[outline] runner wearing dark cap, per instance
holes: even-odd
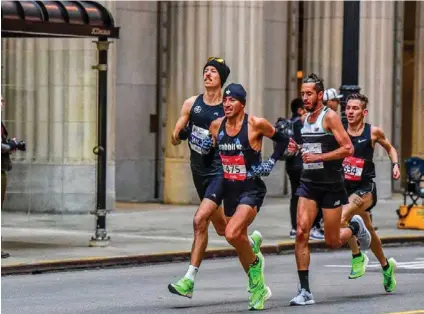
[[[222,87],[225,83],[230,73],[230,69],[223,58],[211,57],[203,68],[204,93],[187,99],[183,104],[180,116],[173,131],[171,140],[173,145],[179,145],[182,140],[187,140],[191,152],[190,163],[194,184],[201,202],[201,203],[193,218],[194,238],[191,253],[190,265],[185,276],[176,282],[168,285],[168,289],[172,293],[186,297],[191,298],[194,290],[194,281],[204,255],[208,241],[208,227],[211,220],[218,235],[225,236],[226,218],[221,207],[223,188],[223,173],[221,161],[217,150],[211,148],[211,137],[208,129],[212,121],[224,115],[222,100]],[[250,243],[255,251],[259,251],[262,240],[260,233],[256,231],[250,236]]]
[[[249,278],[249,309],[259,310],[264,308],[264,302],[271,297],[271,290],[265,285],[264,274],[264,258],[260,251],[256,252],[249,246],[248,233],[248,227],[254,220],[262,204],[267,191],[265,184],[260,177],[255,175],[255,169],[261,165],[261,150],[263,136],[268,137],[277,142],[283,142],[282,147],[287,147],[289,141],[287,135],[274,127],[266,119],[248,115],[244,110],[247,93],[241,84],[230,84],[224,89],[223,101],[225,117],[220,118],[212,122],[209,130],[215,141],[222,161],[224,176],[224,208],[225,214],[229,219],[225,231],[225,236],[227,240],[235,249],[242,265]],[[281,150],[276,156],[271,157],[276,161],[285,150]]]

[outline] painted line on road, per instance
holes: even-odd
[[[386,313],[387,314],[419,314],[424,313],[424,310],[413,310],[411,311],[396,312]]]
[[[54,233],[65,235],[72,235],[89,236],[93,233],[83,230],[79,231],[56,229],[50,229],[28,228],[18,228],[2,227],[2,230],[6,230],[9,228],[15,232],[21,235],[26,232],[34,236],[34,232],[41,235],[51,235]],[[158,235],[150,236],[146,235],[142,235],[119,233],[115,233],[112,231],[108,231],[108,235],[112,237],[118,237],[132,239],[162,240],[170,241],[174,241],[193,242],[193,237],[164,236]],[[228,244],[227,240],[219,240],[209,239],[207,242],[217,244]],[[13,239],[13,237],[8,237],[9,240]]]
[[[403,269],[424,269],[424,261],[417,261],[401,262],[397,261],[396,264],[396,268]],[[351,268],[351,265],[342,265],[338,264],[340,265],[326,265],[323,267],[336,268]],[[381,268],[381,266],[378,262],[375,262],[368,264],[367,268]]]
[[[188,261],[190,258],[190,251],[173,251],[169,252],[163,252],[151,254],[137,255],[125,255],[113,257],[91,257],[63,260],[57,260],[14,265],[1,265],[2,276],[24,274],[38,273],[54,271],[61,271],[83,269],[113,267],[131,265],[151,264],[167,262]],[[292,253],[295,248],[295,242],[292,240],[278,243],[275,245],[265,245],[261,246],[261,251],[265,254],[279,254]],[[237,257],[236,251],[229,246],[224,248],[216,248],[206,250],[204,259],[222,258],[229,257]],[[401,237],[381,237],[383,244],[405,244],[424,243],[424,236],[419,236],[413,237],[409,236]],[[310,241],[310,247],[311,251],[328,250],[324,241]],[[339,267],[351,267],[344,265],[339,265]],[[342,247],[340,250],[347,249]]]

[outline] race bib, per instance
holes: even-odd
[[[202,149],[202,144],[205,139],[209,136],[209,131],[200,127],[193,125],[190,137],[189,144],[191,149],[201,155],[206,155],[208,154],[210,150],[208,150]]]
[[[343,161],[343,166],[344,170],[345,180],[354,181],[360,181],[361,179],[362,174],[364,166],[364,159],[356,158],[357,157],[348,156],[350,157],[346,157]]]
[[[221,157],[223,168],[224,174],[224,178],[230,180],[235,180],[242,181],[246,179],[246,173],[247,175],[246,168],[244,158],[244,156],[227,156],[221,155]]]
[[[302,146],[302,152],[314,154],[322,154],[322,148],[321,143],[304,143]],[[312,170],[323,169],[324,167],[324,163],[322,162],[316,162],[314,163],[303,163],[303,168],[306,170]]]

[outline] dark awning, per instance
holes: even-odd
[[[1,9],[2,20],[1,29],[2,37],[63,37],[67,38],[78,37],[100,37],[119,38],[119,27],[115,27],[113,17],[109,11],[97,2],[91,1],[1,1]]]

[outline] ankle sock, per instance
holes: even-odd
[[[199,269],[200,268],[192,265],[189,265],[188,271],[187,272],[184,277],[189,279],[193,281],[195,280],[195,277]]]

